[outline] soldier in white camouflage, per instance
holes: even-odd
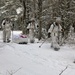
[[[57,18],[55,22],[52,24],[51,25],[48,31],[48,37],[52,36],[51,37],[52,41],[51,42],[51,47],[55,49],[53,50],[59,50],[60,48],[60,44],[61,40],[60,35],[61,37],[62,28],[60,24],[61,20],[60,18]]]
[[[3,42],[5,42],[9,43],[10,41],[11,34],[11,30],[12,24],[9,18],[4,18],[6,19],[3,19],[2,23],[3,35]]]
[[[35,20],[36,19],[32,18],[30,23],[28,24],[27,29],[29,29],[29,33],[30,43],[34,43],[35,39],[34,38],[35,26]]]

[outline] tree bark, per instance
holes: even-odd
[[[26,0],[23,0],[23,5],[24,9],[23,16],[23,24],[22,31],[24,35],[26,32]]]
[[[42,36],[42,31],[41,33],[42,29],[42,18],[41,20],[42,12],[42,0],[38,0],[38,10],[39,8],[38,14],[39,26],[39,38],[38,39],[40,40]]]
[[[21,19],[22,29],[22,33],[25,34],[26,34],[26,0],[20,0],[21,4],[22,3],[24,10],[23,11],[23,15]]]

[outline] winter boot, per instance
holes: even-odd
[[[2,41],[5,43],[6,43],[6,41]]]
[[[51,48],[53,48],[53,45],[51,43]]]
[[[57,51],[61,48],[54,48],[55,51]]]
[[[30,43],[34,43],[34,40],[30,40]]]
[[[72,62],[75,63],[75,60]]]
[[[11,42],[9,41],[11,40],[7,39],[7,43]]]
[[[27,42],[20,42],[17,44],[27,44]]]

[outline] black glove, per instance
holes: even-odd
[[[2,24],[5,25],[5,22]]]
[[[12,30],[14,30],[14,23],[12,26]]]
[[[48,33],[48,38],[52,37],[51,36],[51,33]]]

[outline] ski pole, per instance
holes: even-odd
[[[44,42],[38,47],[41,48],[41,47],[45,42],[48,38],[46,38]]]

